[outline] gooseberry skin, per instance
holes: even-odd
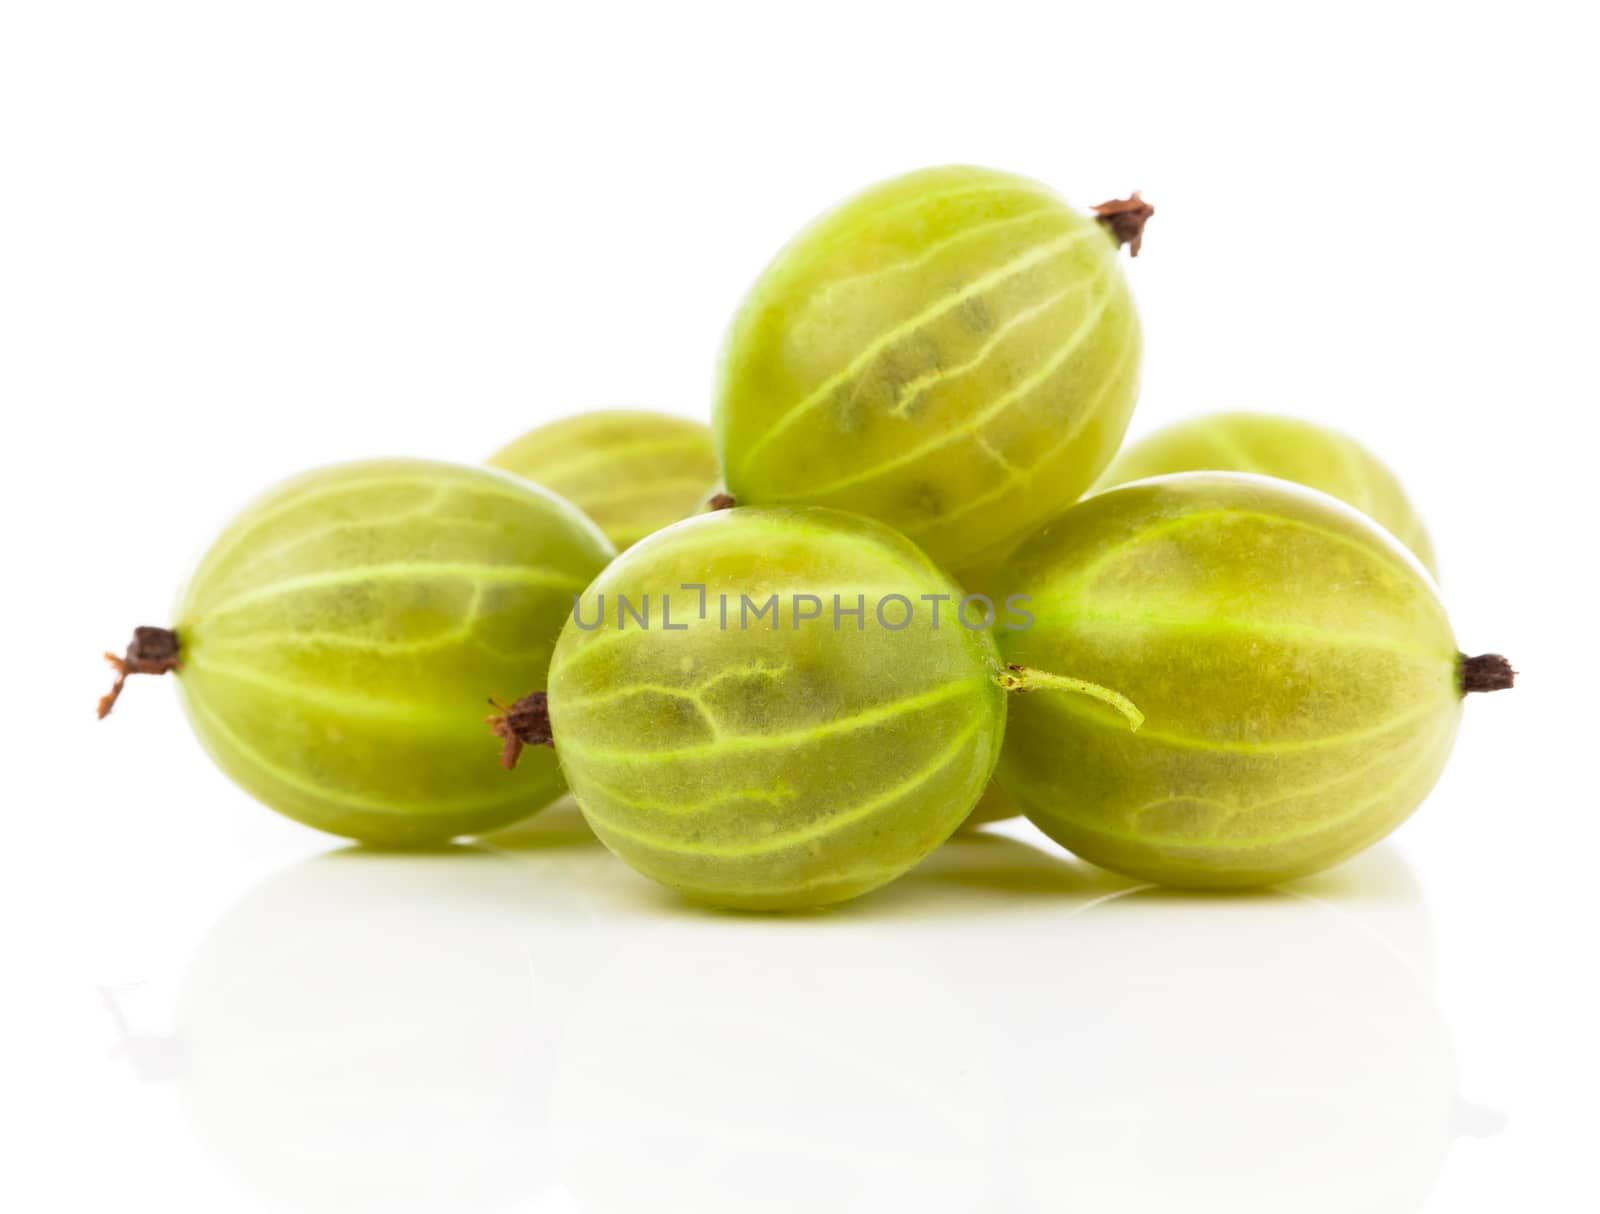
[[[729,490],[741,505],[813,504],[860,512],[895,526],[951,571],[980,566],[1000,555],[1082,494],[1111,459],[1121,440],[1136,399],[1141,343],[1138,317],[1118,263],[1116,237],[1035,181],[989,169],[955,166],[922,170],[875,185],[831,211],[794,239],[763,272],[733,321],[721,367],[713,420]]]
[[[1143,728],[1132,734],[1115,715],[1084,697],[1029,695],[1013,703],[998,780],[1037,826],[1085,859],[1135,878],[1196,889],[1260,886],[1316,872],[1375,843],[1407,817],[1433,787],[1450,751],[1461,712],[1460,656],[1433,582],[1408,550],[1363,515],[1328,496],[1277,480],[1244,474],[1188,473],[1142,481],[1092,497],[1062,515],[1019,551],[1011,568],[1018,592],[1032,595],[1033,628],[998,635],[1004,661],[1065,670],[1126,694],[1147,716]]]
[[[643,410],[601,410],[554,421],[531,430],[490,457],[488,463],[535,482],[573,503],[595,521],[620,552],[652,532],[694,513],[707,484],[721,475],[709,427],[699,421]]]
[[[563,631],[551,664],[548,703],[556,753],[584,816],[603,842],[632,867],[698,901],[722,907],[764,910],[814,907],[858,896],[907,871],[955,830],[979,797],[998,754],[1006,713],[993,640],[986,629],[964,627],[954,618],[961,591],[910,542],[873,520],[821,508],[738,508],[683,521],[635,545],[594,581]],[[781,627],[745,620],[742,595],[760,605],[777,594]],[[618,611],[618,594],[638,607],[648,594],[654,615],[648,629]],[[825,614],[795,623],[794,609],[801,595],[817,595]],[[864,595],[864,620],[833,615],[834,594],[849,609]],[[670,631],[659,617],[663,594],[670,604]],[[729,626],[721,627],[721,595],[729,596]],[[922,600],[921,595],[948,595],[941,605]]]
[[[1420,516],[1393,472],[1366,447],[1339,431],[1295,418],[1248,412],[1210,414],[1169,426],[1125,447],[1098,482],[1096,491],[1154,476],[1191,471],[1225,471],[1262,474],[1301,484],[1336,497],[1371,517],[1405,544],[1437,579],[1438,571],[1433,545]]]
[[[423,846],[511,823],[555,800],[562,788],[557,763],[547,752],[534,753],[512,774],[499,769],[482,727],[489,695],[513,698],[540,679],[574,598],[614,554],[610,544],[575,507],[503,472],[420,460],[390,459],[326,467],[287,481],[258,498],[229,525],[199,564],[174,614],[183,659],[178,679],[186,712],[204,747],[226,774],[257,799],[298,822],[380,846]]]

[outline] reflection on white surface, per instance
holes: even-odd
[[[228,1172],[285,1208],[763,1211],[807,1210],[1410,1211],[1420,1208],[1457,1126],[1456,1075],[1444,1025],[1429,991],[1426,919],[1405,865],[1384,849],[1315,888],[1243,898],[1183,898],[1135,887],[1000,835],[957,841],[896,887],[835,913],[785,918],[715,915],[686,909],[624,871],[591,842],[549,828],[484,849],[415,858],[337,852],[271,879],[225,916],[191,965],[180,1010],[180,1087],[198,1135]]]
[[[562,1176],[584,1211],[794,1211],[994,1208],[994,1190],[1014,1169],[1004,1101],[1001,1044],[986,1039],[974,992],[964,987],[960,966],[945,965],[934,937],[897,932],[883,924],[861,932],[842,920],[772,924],[726,917],[706,922],[675,921],[644,932],[624,949],[579,1005],[556,1073],[551,1115]]]
[[[352,849],[320,857],[271,879],[236,906],[210,935],[188,972],[178,1011],[182,1097],[199,1139],[240,1180],[288,1209],[498,1209],[513,1206],[549,1177],[544,1109],[550,1065],[559,1042],[566,981],[584,965],[582,919],[573,896],[529,880],[523,866],[505,856],[465,849],[428,856],[381,855]]]
[[[1036,956],[1036,973],[1016,988],[1018,1033],[1042,1043],[1018,1075],[1013,1104],[1033,1209],[1266,1212],[1413,1211],[1422,1205],[1457,1127],[1457,1077],[1443,1022],[1428,990],[1390,948],[1332,905],[1284,894],[1207,901],[1201,905],[1149,889],[1115,897],[1086,912]],[[1069,990],[1058,976],[1082,975],[1082,989]]]

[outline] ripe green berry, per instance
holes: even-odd
[[[589,515],[619,550],[693,513],[707,485],[720,474],[709,428],[698,421],[646,411],[608,410],[569,417],[533,429],[493,455],[488,462],[534,482],[567,499]]]
[[[714,421],[729,490],[741,505],[819,504],[866,514],[901,530],[948,570],[975,567],[1002,553],[1083,493],[1116,452],[1136,399],[1141,344],[1138,317],[1116,259],[1119,240],[1136,245],[1149,207],[1137,199],[1101,205],[1098,218],[1077,211],[1036,181],[986,169],[945,166],[878,183],[821,218],[778,255],[751,290],[734,321],[721,370]]]
[[[1027,697],[1014,702],[998,779],[1040,829],[1090,861],[1141,879],[1194,888],[1265,885],[1324,869],[1383,837],[1408,816],[1432,788],[1452,747],[1464,692],[1510,686],[1512,673],[1502,657],[1462,658],[1431,579],[1391,534],[1335,499],[1278,480],[1241,474],[1189,473],[1143,481],[1092,497],[1059,517],[1018,552],[1010,568],[1016,592],[1031,595],[1032,629],[997,634],[1004,661],[1072,671],[1123,692],[1145,712],[1146,727],[1132,735],[1100,707],[1079,697]]]
[[[548,687],[548,722],[564,772],[590,826],[609,847],[637,870],[697,900],[727,907],[770,909],[817,906],[857,896],[902,874],[952,833],[977,801],[998,753],[1006,709],[989,630],[964,626],[956,616],[962,592],[910,542],[873,520],[816,508],[738,508],[704,515],[665,529],[618,557],[585,593],[555,650]],[[648,627],[623,607],[647,611]]]
[[[1368,515],[1401,540],[1436,577],[1437,569],[1433,547],[1421,518],[1393,473],[1370,451],[1341,432],[1296,419],[1257,413],[1217,413],[1169,426],[1124,449],[1097,484],[1099,490],[1154,476],[1187,471],[1223,471],[1256,473],[1302,484],[1336,497]]]
[[[555,641],[577,595],[614,554],[607,540],[576,509],[547,492],[499,471],[415,460],[384,460],[328,467],[270,489],[235,519],[205,555],[176,608],[174,629],[140,629],[125,659],[113,659],[123,677],[101,706],[105,716],[128,674],[177,670],[184,706],[203,745],[222,769],[255,798],[292,818],[328,832],[384,845],[422,845],[492,829],[538,810],[558,795],[562,784],[554,757],[541,753],[512,776],[485,765],[481,724],[485,695],[512,696],[544,676]]]

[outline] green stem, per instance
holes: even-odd
[[[1023,693],[1039,690],[1055,690],[1073,692],[1092,697],[1114,708],[1126,718],[1132,731],[1137,731],[1145,721],[1144,715],[1132,701],[1120,693],[1092,682],[1012,664],[995,676],[995,680],[1004,690]]]

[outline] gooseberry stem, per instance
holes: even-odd
[[[1143,200],[1139,191],[1135,191],[1127,199],[1113,199],[1092,208],[1097,218],[1112,234],[1120,244],[1128,246],[1131,257],[1137,257],[1141,249],[1143,228],[1155,212],[1154,207]]]
[[[1055,690],[1073,692],[1092,697],[1114,708],[1125,717],[1131,730],[1136,732],[1144,722],[1145,716],[1132,701],[1120,693],[1093,682],[1033,669],[1019,665],[1010,665],[994,679],[1004,690],[1021,693],[1043,690]]]
[[[736,500],[732,495],[725,492],[721,492],[709,497],[705,508],[708,513],[733,508],[736,504]]]
[[[1508,659],[1498,654],[1488,654],[1473,656],[1463,654],[1459,656],[1461,694],[1483,693],[1509,689],[1514,686],[1517,672],[1513,669]]]
[[[136,674],[160,675],[181,669],[180,643],[176,632],[168,629],[150,626],[141,626],[136,629],[124,656],[120,657],[108,651],[104,656],[116,672],[117,677],[110,691],[100,699],[98,706],[98,718],[103,720],[109,715],[120,696],[129,676]]]
[[[515,770],[525,745],[555,746],[548,708],[548,695],[544,692],[535,692],[507,706],[492,697],[488,702],[499,711],[485,719],[494,734],[504,741],[500,764],[507,770]]]

